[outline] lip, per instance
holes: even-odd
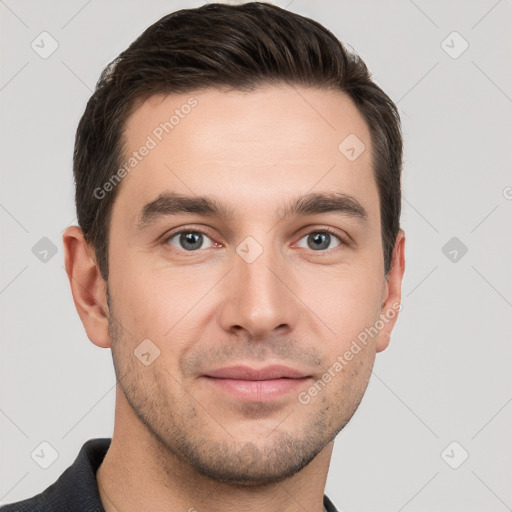
[[[257,369],[245,366],[235,366],[209,371],[204,377],[215,389],[242,401],[259,402],[267,402],[284,396],[301,387],[311,376],[297,370],[282,365],[275,365]]]
[[[281,365],[275,365],[264,367],[259,369],[241,365],[212,370],[207,372],[205,376],[214,378],[227,379],[261,381],[286,378],[291,379],[300,379],[308,376],[308,375],[295,369]]]

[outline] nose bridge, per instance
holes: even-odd
[[[248,237],[239,244],[234,255],[234,267],[231,273],[232,285],[232,295],[225,306],[224,317],[224,328],[231,329],[236,326],[246,329],[253,336],[263,336],[281,326],[293,327],[296,319],[295,310],[297,306],[290,291],[283,283],[287,281],[285,266],[281,260],[280,253],[275,249],[271,235],[261,235],[260,240],[265,239],[265,243],[261,243],[252,237]]]

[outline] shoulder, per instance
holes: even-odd
[[[0,512],[80,512],[104,512],[98,493],[96,479],[96,471],[101,463],[108,449],[111,440],[107,438],[89,440],[82,447],[73,464],[64,471],[56,481],[39,494],[27,499],[0,507]]]
[[[17,502],[1,506],[0,509],[1,512],[40,512],[49,510],[48,505],[46,501],[45,493],[49,490],[49,488],[37,495],[22,501]]]

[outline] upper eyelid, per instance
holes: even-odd
[[[200,233],[209,237],[209,238],[213,238],[208,232],[205,228],[196,228],[192,226],[190,227],[180,228],[179,227],[177,231],[167,232],[167,233],[163,235],[163,240],[164,242],[180,234],[185,233],[196,233],[194,232]]]

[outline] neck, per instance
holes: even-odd
[[[97,480],[100,497],[106,512],[155,512],[172,510],[222,512],[237,512],[241,509],[250,512],[268,511],[281,512],[290,512],[302,509],[312,512],[322,512],[324,490],[333,446],[333,442],[329,443],[305,468],[286,480],[261,486],[242,486],[223,483],[204,476],[196,472],[193,467],[179,459],[150,434],[119,395],[118,389],[115,426],[111,445],[97,473]]]

